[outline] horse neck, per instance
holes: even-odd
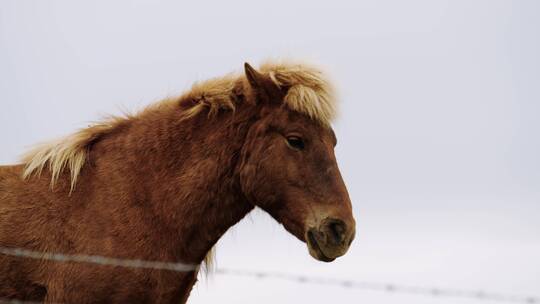
[[[250,124],[249,112],[237,111],[234,115],[230,113],[221,113],[215,118],[207,118],[205,113],[183,121],[175,111],[151,113],[134,121],[126,130],[97,144],[95,150],[96,154],[102,153],[103,158],[96,157],[96,168],[107,168],[105,186],[109,188],[116,184],[122,187],[115,187],[119,197],[128,197],[125,204],[127,208],[144,207],[154,231],[160,234],[161,242],[171,247],[177,257],[186,262],[199,263],[226,230],[245,216],[254,207],[246,199],[240,189],[238,177],[235,170],[242,146]]]

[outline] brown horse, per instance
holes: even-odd
[[[97,255],[114,258],[201,264],[219,238],[256,206],[266,211],[295,236],[306,243],[310,254],[318,260],[329,262],[345,253],[354,237],[355,227],[349,196],[340,174],[333,151],[337,141],[330,125],[334,115],[335,102],[330,85],[320,70],[309,65],[285,63],[267,63],[256,70],[246,63],[244,74],[234,74],[196,84],[184,95],[154,104],[138,114],[120,118],[115,117],[82,130],[62,140],[41,146],[28,154],[21,165],[0,167],[0,247],[53,253]],[[0,298],[58,303],[171,303],[186,302],[199,270],[181,272],[153,269],[139,269],[25,258],[0,254]]]

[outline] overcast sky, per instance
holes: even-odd
[[[339,88],[341,112],[334,126],[338,137],[337,158],[352,199],[358,224],[357,237],[347,255],[329,264],[314,261],[304,246],[260,210],[230,230],[218,244],[218,268],[276,271],[363,281],[482,290],[540,296],[540,1],[459,1],[281,1],[85,1],[46,1],[4,0],[0,2],[0,164],[11,164],[32,144],[70,133],[107,113],[119,114],[122,109],[137,109],[166,96],[179,94],[195,81],[241,69],[245,60],[255,65],[266,58],[287,57],[306,59],[326,66]],[[389,303],[471,303],[475,301],[397,294],[294,283],[277,280],[214,275],[195,286],[189,303]]]

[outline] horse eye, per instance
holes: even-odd
[[[299,150],[303,150],[304,148],[304,142],[302,139],[302,138],[295,136],[289,136],[288,138],[287,136],[287,141],[288,145],[294,149]]]

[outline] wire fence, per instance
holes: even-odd
[[[466,290],[442,288],[431,287],[411,286],[389,283],[364,282],[323,277],[310,276],[276,272],[265,272],[244,270],[226,269],[216,269],[217,274],[237,276],[249,277],[257,279],[275,279],[289,281],[301,284],[309,284],[331,286],[337,286],[349,289],[358,289],[400,294],[412,294],[437,297],[442,297],[463,298],[477,300],[485,300],[512,303],[540,303],[540,298],[529,296],[510,295],[488,292],[477,290]]]
[[[337,286],[348,289],[357,289],[399,294],[412,294],[444,298],[460,298],[476,300],[485,300],[512,303],[540,303],[540,298],[532,296],[523,296],[489,292],[478,290],[466,290],[415,286],[411,286],[389,283],[361,282],[360,281],[301,275],[277,272],[255,271],[220,268],[215,270],[215,274],[246,277],[254,279],[272,279],[283,280],[303,284],[307,284],[331,286]],[[0,254],[17,257],[70,263],[86,263],[104,266],[161,270],[179,272],[186,272],[198,270],[200,265],[170,262],[151,261],[136,259],[122,259],[93,255],[54,253],[34,251],[21,248],[4,247],[0,246]],[[0,304],[31,304],[42,303],[21,300],[0,298]]]
[[[199,266],[191,264],[142,260],[136,259],[124,259],[107,257],[95,255],[90,255],[74,254],[70,255],[61,253],[55,253],[41,252],[18,248],[0,247],[0,253],[6,255],[27,258],[60,262],[88,263],[109,266],[114,266],[132,268],[142,268],[160,270],[167,270],[180,272],[184,272],[196,270]]]

